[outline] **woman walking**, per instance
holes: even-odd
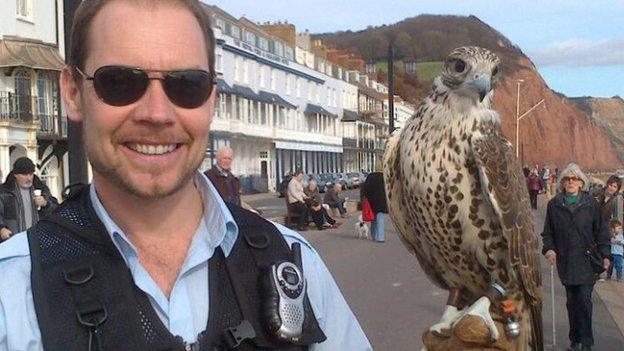
[[[367,198],[375,214],[375,219],[372,224],[372,229],[373,237],[376,242],[385,242],[385,222],[388,211],[386,200],[385,186],[382,172],[381,171],[381,165],[377,164],[375,171],[368,175],[362,187],[361,196]]]
[[[563,191],[549,201],[542,235],[543,241],[543,247],[542,252],[551,265],[556,265],[559,277],[566,290],[566,303],[570,327],[569,334],[571,345],[568,350],[590,351],[594,345],[592,325],[592,302],[591,298],[596,278],[596,273],[592,264],[592,256],[605,269],[610,265],[610,239],[608,227],[603,218],[600,207],[590,194],[585,192],[589,184],[587,178],[578,165],[571,163],[561,173],[559,183]]]

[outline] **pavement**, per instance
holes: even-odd
[[[329,269],[375,350],[406,351],[419,350],[422,345],[420,337],[423,329],[437,322],[442,314],[447,296],[447,292],[434,286],[426,277],[415,259],[402,245],[391,222],[386,223],[386,242],[381,244],[368,240],[358,240],[354,228],[357,215],[353,214],[349,219],[337,219],[344,223],[337,229],[320,231],[310,230],[301,233],[316,249]],[[594,296],[594,333],[596,351],[624,350],[624,283],[608,281],[597,283]],[[551,284],[551,267],[542,259],[542,278],[544,293],[543,309],[544,339],[546,350],[564,350],[568,345],[568,324],[565,303],[565,291],[554,271]],[[244,195],[243,200],[262,211],[265,217],[276,219],[285,213],[283,198],[278,198],[275,193]],[[538,210],[534,212],[536,233],[541,233],[545,214],[546,198],[541,195]],[[345,195],[356,200],[359,195],[357,190],[351,190]],[[553,314],[553,295],[550,291],[554,291],[554,319]]]

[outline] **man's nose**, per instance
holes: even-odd
[[[140,105],[138,107],[134,116],[134,119],[139,122],[146,122],[160,124],[169,124],[174,122],[174,107],[165,92],[163,86],[162,81],[157,79],[151,79],[147,89],[144,95],[139,101]]]

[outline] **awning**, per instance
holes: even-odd
[[[279,95],[264,91],[260,90],[258,96],[259,94],[260,101],[277,105],[282,106],[287,108],[296,109],[298,105],[295,105],[287,101],[280,96]]]
[[[217,85],[217,90],[219,93],[230,94],[234,94],[235,92],[233,88],[226,83],[223,79],[218,78],[216,79]]]
[[[239,85],[234,84],[233,87],[233,94],[252,100],[260,100],[258,94],[254,92],[251,88]]]
[[[343,114],[342,121],[349,122],[358,120],[358,115],[356,111],[345,109],[344,111],[343,109]]]
[[[312,104],[307,104],[305,109],[304,114],[309,115],[319,114],[328,116],[333,117],[337,117],[337,115],[330,112],[321,106]]]
[[[13,36],[4,36],[0,43],[0,67],[26,67],[34,69],[43,70],[61,71],[66,64],[59,54],[58,49],[55,45],[45,43],[39,40],[29,39]]]

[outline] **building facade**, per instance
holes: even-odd
[[[10,171],[14,160],[25,155],[37,163],[37,173],[50,188],[54,195],[58,196],[67,178],[66,135],[66,119],[62,117],[58,82],[59,74],[63,67],[64,36],[62,14],[62,1],[17,0],[0,2],[0,170],[3,181]]]

